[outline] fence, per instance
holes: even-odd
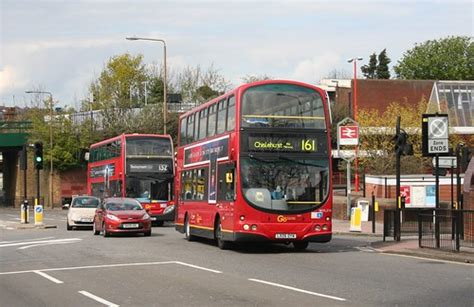
[[[431,209],[407,209],[405,208],[398,211],[400,215],[400,219],[395,219],[397,212],[395,209],[384,209],[384,223],[383,240],[385,241],[387,237],[393,237],[396,241],[398,237],[405,236],[418,236],[418,214]],[[400,225],[400,234],[397,234],[397,229],[396,225],[399,221]]]
[[[435,248],[453,251],[460,251],[461,248],[474,248],[474,210],[452,210],[432,209],[431,212],[424,212],[418,215],[419,239],[419,246],[427,248]]]

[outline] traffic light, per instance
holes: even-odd
[[[42,169],[43,169],[43,146],[42,142],[35,142],[34,145],[34,159],[35,169],[39,170]]]
[[[395,141],[395,152],[400,155],[413,155],[413,147],[412,145],[408,143],[408,135],[405,131],[401,130],[399,134],[395,135],[394,139]]]

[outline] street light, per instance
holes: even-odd
[[[131,40],[134,41],[139,40],[154,41],[163,43],[164,51],[164,68],[163,89],[164,98],[163,107],[163,116],[164,124],[163,129],[165,135],[167,132],[166,126],[167,120],[167,69],[166,58],[167,60],[166,51],[166,44],[165,40],[162,39],[152,38],[130,37],[126,37],[127,40]]]
[[[355,58],[347,59],[348,63],[353,63],[353,81],[354,85],[353,94],[353,113],[354,119],[357,123],[357,113],[358,109],[357,102],[357,61],[360,61],[364,59],[361,57],[353,57]],[[355,191],[359,193],[359,183],[358,162],[357,156],[358,152],[358,144],[356,147],[356,153],[355,166],[354,164],[355,170]]]
[[[49,111],[49,125],[50,147],[50,159],[49,190],[49,200],[51,208],[53,208],[53,181],[52,183],[53,177],[53,142],[52,127],[52,123],[53,117],[52,119],[53,111],[53,97],[51,92],[45,91],[38,91],[32,90],[34,91],[25,91],[25,93],[32,94],[46,94],[50,96]]]

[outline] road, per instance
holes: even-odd
[[[371,249],[369,243],[377,238],[342,236],[336,237],[328,244],[311,243],[306,252],[296,252],[291,246],[279,245],[257,245],[241,247],[235,250],[220,250],[210,241],[187,242],[170,224],[153,229],[152,237],[134,236],[119,236],[108,238],[93,235],[91,230],[66,231],[65,212],[54,211],[44,220],[49,224],[58,224],[58,229],[9,229],[12,227],[0,227],[0,306],[289,306],[393,306],[397,305],[436,306],[474,306],[474,265],[445,262],[383,254]],[[14,220],[15,216],[0,213],[0,220]]]

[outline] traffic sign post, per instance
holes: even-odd
[[[347,175],[347,216],[350,217],[351,213],[351,175],[350,171],[351,167],[351,162],[357,158],[357,154],[345,156],[344,157],[341,153],[340,147],[349,145],[356,146],[359,144],[359,127],[358,123],[354,120],[348,117],[347,117],[337,123],[337,152],[339,157],[346,161]]]
[[[447,114],[422,114],[422,148],[423,156],[434,156],[435,172],[435,208],[439,209],[439,178],[440,156],[449,154],[449,123]],[[436,247],[439,247],[440,241],[440,231],[439,220],[435,213],[435,229]]]

